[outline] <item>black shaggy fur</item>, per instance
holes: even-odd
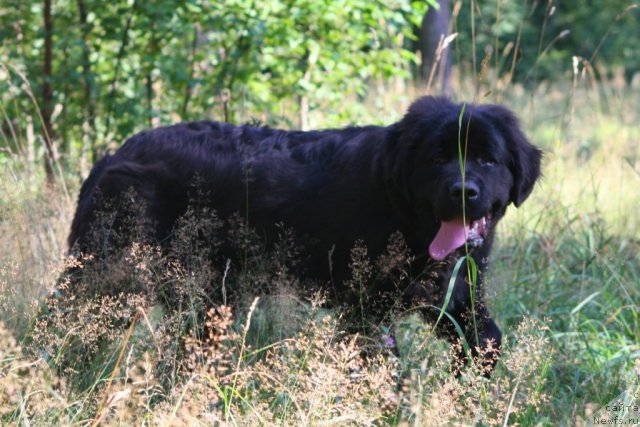
[[[171,240],[174,224],[187,210],[191,185],[197,180],[205,191],[207,204],[223,219],[239,212],[267,243],[275,241],[281,223],[305,238],[306,257],[301,273],[324,282],[336,299],[349,299],[345,282],[350,276],[350,251],[358,241],[365,244],[371,257],[382,255],[393,233],[401,232],[412,255],[412,278],[405,282],[401,299],[405,306],[442,304],[454,263],[464,252],[464,245],[439,262],[430,257],[428,249],[442,223],[463,215],[469,223],[484,217],[490,218],[481,240],[469,249],[478,266],[479,274],[475,305],[477,330],[473,327],[469,286],[461,273],[445,311],[460,325],[472,347],[478,347],[490,369],[494,365],[501,340],[500,331],[483,305],[483,273],[486,269],[496,225],[510,203],[518,206],[529,196],[540,173],[541,152],[526,140],[513,113],[499,105],[467,105],[461,119],[462,106],[443,98],[424,97],[416,101],[401,120],[387,127],[371,126],[307,132],[278,130],[205,121],[180,124],[142,132],[129,139],[118,151],[98,162],[83,186],[68,242],[72,250],[95,254],[99,251],[89,232],[96,219],[100,197],[116,197],[132,189],[145,200],[144,215],[152,225],[156,240],[163,244]],[[442,319],[442,332],[449,337],[457,336],[450,320]],[[434,283],[416,279],[427,269]],[[373,292],[383,295],[387,284],[381,283]],[[425,307],[424,313],[430,317],[438,311]],[[460,154],[465,160],[463,181]],[[434,286],[440,301],[433,302]],[[494,350],[486,350],[492,340]],[[381,301],[391,307],[393,302]]]

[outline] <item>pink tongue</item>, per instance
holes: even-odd
[[[464,244],[467,235],[462,218],[449,221],[442,221],[439,231],[429,246],[429,253],[432,259],[440,261],[446,258],[446,256]]]

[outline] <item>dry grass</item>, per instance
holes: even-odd
[[[405,340],[419,341],[418,351],[405,341],[399,358],[389,351],[383,333],[393,327],[394,318],[368,328],[374,335],[346,333],[369,320],[344,317],[339,310],[325,310],[322,295],[314,291],[315,287],[290,273],[298,255],[291,233],[283,229],[281,243],[267,256],[253,234],[236,218],[226,226],[211,213],[191,211],[182,219],[175,242],[167,254],[150,245],[136,242],[121,250],[105,249],[110,255],[106,263],[89,257],[69,257],[53,266],[47,275],[58,279],[47,283],[50,295],[44,309],[34,299],[28,312],[16,312],[16,280],[32,280],[14,263],[6,263],[0,276],[1,308],[18,327],[23,345],[15,343],[15,331],[3,324],[0,333],[5,344],[1,369],[4,391],[0,415],[5,423],[43,425],[51,423],[125,425],[296,424],[373,425],[381,422],[429,424],[433,419],[461,422],[476,418],[494,426],[543,401],[537,371],[550,359],[548,335],[530,320],[519,327],[512,350],[507,346],[500,374],[489,381],[472,365],[457,379],[451,374],[450,351],[445,344],[430,348],[437,341],[430,327],[413,318],[398,326]],[[378,269],[402,280],[408,255],[403,240],[395,236],[386,255],[373,262],[362,245],[353,248],[353,292],[361,292]],[[245,258],[242,271],[235,273],[211,265],[216,247],[197,248],[202,231],[232,235]],[[145,224],[136,227],[139,241],[144,241]],[[100,224],[94,232],[97,239],[103,230]],[[237,315],[224,299],[237,308]]]

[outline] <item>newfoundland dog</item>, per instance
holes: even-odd
[[[273,245],[284,225],[303,239],[305,257],[299,273],[324,285],[332,299],[348,303],[354,298],[350,287],[352,250],[356,244],[366,248],[371,259],[383,255],[392,236],[401,235],[410,253],[410,272],[401,283],[382,280],[365,290],[379,307],[420,307],[426,318],[439,319],[439,333],[453,340],[462,332],[473,353],[482,359],[489,372],[497,360],[502,334],[484,306],[483,279],[497,224],[509,204],[520,206],[530,194],[540,174],[541,151],[527,141],[514,114],[500,105],[458,105],[444,98],[424,97],[414,102],[401,120],[388,126],[371,126],[315,131],[288,131],[207,121],[180,124],[142,132],[129,139],[119,150],[99,161],[83,184],[69,238],[70,251],[100,257],[102,244],[91,231],[102,209],[117,209],[114,204],[102,203],[108,199],[115,200],[132,190],[143,199],[141,215],[152,228],[153,239],[164,248],[171,241],[177,223],[192,201],[194,181],[201,188],[199,203],[206,204],[221,219],[239,216],[258,234],[267,248]],[[469,281],[466,264],[471,257],[477,267],[477,280]],[[223,257],[235,260],[225,243],[210,242],[220,246]],[[451,280],[454,269],[458,277]]]

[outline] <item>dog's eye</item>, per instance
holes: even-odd
[[[482,166],[491,166],[495,165],[496,162],[492,159],[488,158],[479,158],[478,161],[479,165]]]

